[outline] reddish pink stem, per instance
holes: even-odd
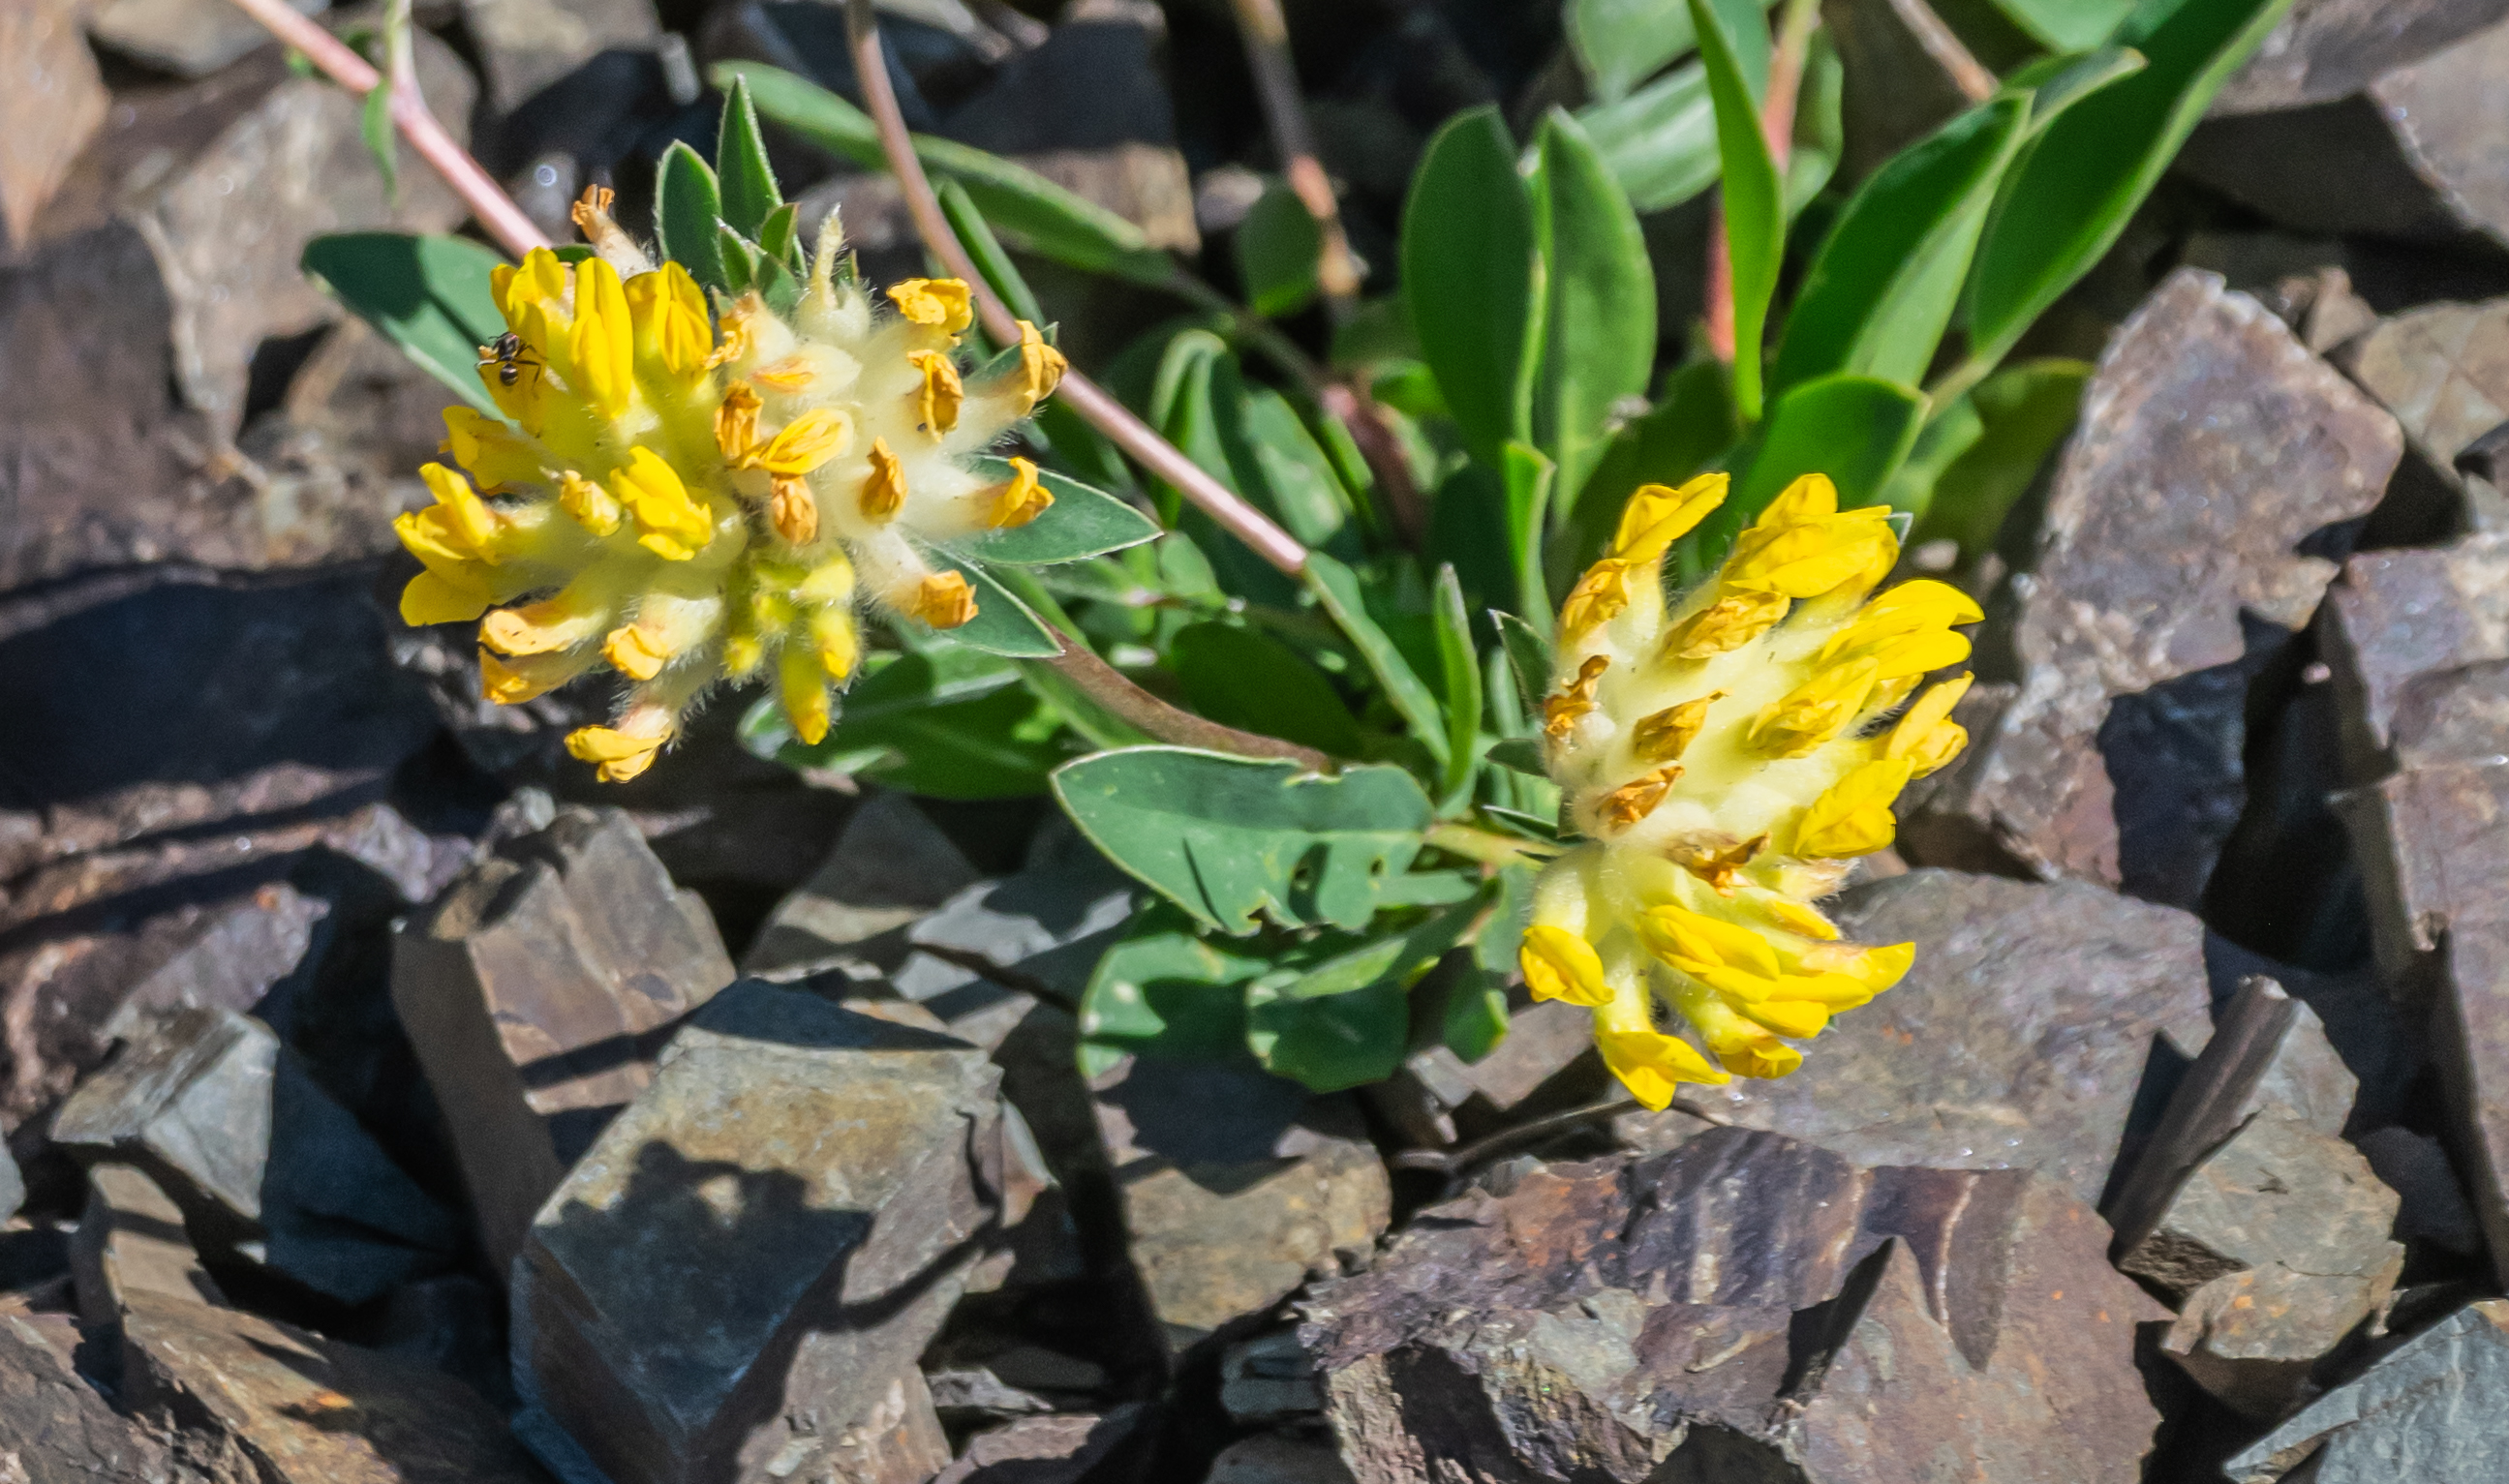
[[[552,246],[551,241],[428,110],[411,75],[402,77],[393,93],[391,112],[400,133],[470,208],[488,234],[517,259],[533,248]],[[378,85],[381,76],[373,66],[326,30],[281,0],[232,0],[237,5],[341,86],[362,96]]]

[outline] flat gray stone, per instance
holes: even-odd
[[[706,906],[692,893],[677,890],[632,822],[619,811],[568,807],[543,829],[503,842],[394,936],[393,999],[451,1130],[485,1245],[499,1274],[509,1268],[540,1206],[613,1113],[648,1086],[660,1041],[677,1021],[733,980],[733,971]]]
[[[1364,1090],[1371,1104],[1413,1144],[1444,1146],[1495,1131],[1538,1094],[1544,1106],[1564,1106],[1601,1094],[1607,1075],[1593,1052],[1592,1015],[1562,1001],[1529,1003],[1511,1011],[1507,1033],[1480,1059],[1468,1063],[1442,1043],[1410,1054],[1393,1076]]]
[[[1352,1477],[1329,1438],[1282,1433],[1261,1433],[1233,1442],[1218,1452],[1203,1484],[1352,1484]]]
[[[2390,1484],[2401,1479],[2422,1484],[2490,1484],[2509,1471],[2509,1300],[2472,1304],[2405,1343],[2354,1380],[2321,1397],[2223,1465],[2232,1484],[2272,1484],[2287,1479],[2314,1484]]]
[[[1284,1330],[1230,1345],[1222,1353],[1220,1364],[1220,1400],[1231,1421],[1242,1426],[1309,1421],[1322,1416],[1325,1396],[1314,1364],[1293,1330]]]
[[[1103,1414],[1085,1413],[1021,1419],[972,1436],[959,1457],[934,1476],[930,1484],[1078,1484],[1134,1437],[1152,1413],[1146,1403],[1129,1403]]]
[[[2502,0],[2299,0],[2215,96],[2210,111],[2215,116],[2266,112],[2331,101],[2358,92],[2387,71],[2418,60],[2508,17],[2509,5]]]
[[[500,114],[509,113],[603,51],[614,49],[652,49],[661,32],[653,0],[462,0],[463,19],[481,55],[490,105]]]
[[[1916,943],[1915,966],[1900,983],[1843,1020],[1809,1048],[1802,1069],[1782,1079],[1686,1089],[1686,1095],[1739,1126],[1779,1131],[1831,1149],[1859,1164],[2039,1169],[2087,1204],[2099,1200],[2149,1062],[2160,1045],[2191,1057],[2212,1033],[2201,923],[2187,913],[2119,897],[2086,883],[2038,884],[1927,869],[1853,889],[1835,903],[1845,937],[1867,944]]]
[[[995,1068],[964,1042],[844,1012],[810,992],[744,980],[716,997],[670,1043],[648,1089],[614,1119],[541,1210],[513,1278],[516,1388],[616,1484],[694,1484],[830,1474],[877,1484],[920,1484],[950,1460],[917,1359],[955,1304],[990,1212],[978,1167],[998,1135]]]
[[[2336,568],[2297,549],[2312,532],[2370,512],[2402,453],[2395,421],[2298,342],[2277,317],[2211,274],[2181,270],[2162,282],[2116,333],[2084,395],[2081,420],[2058,465],[2032,569],[2011,583],[2013,676],[1982,664],[1981,678],[2017,685],[2009,703],[1972,728],[1972,745],[1904,810],[1900,849],[1912,862],[2085,877],[2192,909],[2245,796],[2241,760],[2246,671],[2307,622]]]

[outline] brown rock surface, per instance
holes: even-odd
[[[0,1477],[27,1484],[259,1484],[243,1459],[216,1460],[213,1450],[186,1449],[185,1454],[212,1453],[208,1459],[179,1455],[167,1439],[121,1416],[73,1368],[68,1355],[49,1340],[35,1317],[0,1313]]]
[[[2017,693],[1912,810],[1902,836],[1909,858],[1923,864],[1988,864],[2111,882],[2152,878],[2137,891],[2191,908],[2242,794],[2237,742],[2248,657],[2306,624],[2336,568],[2296,548],[2314,531],[2367,513],[2378,501],[2402,451],[2395,422],[2301,345],[2278,319],[2212,275],[2181,270],[2162,283],[2117,333],[2085,393],[2081,421],[2059,464],[2033,570],[2013,584],[2013,646],[2019,668]],[[2109,728],[2136,722],[2166,732],[2189,708],[2227,736],[2178,768],[2151,738],[2116,747]],[[2116,780],[2117,764],[2162,773]]]
[[[2502,0],[2299,0],[2251,56],[2214,97],[2211,112],[2216,116],[2266,112],[2330,101],[2354,93],[2393,68],[2416,61],[2508,17],[2509,5]]]
[[[87,1324],[111,1330],[131,1309],[135,1293],[152,1293],[193,1303],[224,1305],[225,1296],[201,1264],[184,1229],[182,1209],[144,1172],[132,1166],[108,1163],[90,1168],[88,1202],[71,1244],[70,1259],[81,1317]]]
[[[71,163],[104,119],[110,102],[95,62],[84,43],[79,26],[80,0],[16,0],[0,17],[0,248],[23,241]]]
[[[1301,1336],[1324,1373],[1342,1458],[1361,1484],[1468,1477],[1891,1483],[1931,1478],[1943,1459],[2002,1482],[2133,1480],[2155,1420],[2132,1362],[2134,1328],[2157,1308],[2104,1261],[2105,1224],[2058,1186],[2022,1172],[1858,1168],[1830,1153],[1769,1133],[1721,1129],[1666,1155],[1536,1169],[1497,1195],[1482,1191],[1426,1212],[1366,1275],[1317,1289]]]

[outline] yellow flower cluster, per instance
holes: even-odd
[[[1852,946],[1814,904],[1838,886],[1851,861],[1893,840],[1892,801],[1910,780],[1944,765],[1967,740],[1948,716],[1970,677],[1934,684],[1886,726],[1929,673],[1966,660],[1970,644],[1953,628],[1983,616],[1966,595],[1939,581],[1914,580],[1868,599],[1899,553],[1887,506],[1840,511],[1831,481],[1813,474],[1788,487],[1744,533],[1714,577],[1667,606],[1661,578],[1666,549],[1726,499],[1727,478],[1715,473],[1675,489],[1647,485],[1630,498],[1610,547],[1571,591],[1559,617],[1557,674],[1544,709],[1548,766],[1585,841],[1545,868],[1519,959],[1532,994],[1592,1007],[1600,1054],[1634,1097],[1661,1110],[1678,1083],[1783,1076],[1802,1062],[1798,1042],[1897,982],[1913,961],[1914,945]],[[1659,1028],[1658,1004],[1686,1023],[1705,1050]]]
[[[689,705],[714,681],[771,674],[797,733],[816,742],[831,723],[830,690],[856,668],[858,595],[940,629],[968,622],[978,606],[966,577],[930,557],[935,543],[1032,520],[1052,502],[1028,461],[1013,459],[1007,481],[966,466],[1054,390],[1066,363],[1025,321],[1020,347],[971,386],[951,356],[972,318],[968,287],[957,280],[910,280],[888,288],[891,314],[835,272],[841,245],[831,220],[789,321],[753,293],[715,307],[679,264],[655,265],[608,217],[602,193],[575,208],[595,252],[571,268],[544,248],[495,274],[494,294],[511,333],[480,351],[482,382],[510,424],[462,407],[445,412],[452,463],[422,468],[435,504],[398,518],[396,534],[427,568],[403,592],[402,616],[415,625],[477,619],[485,692],[498,703],[527,701],[605,662],[631,683],[612,725],[580,728],[567,745],[611,782],[636,777],[674,735]]]

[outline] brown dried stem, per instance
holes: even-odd
[[[1995,75],[1980,63],[1926,0],[1888,0],[1897,18],[1931,59],[1940,66],[1960,93],[1971,103],[1981,102],[1994,95],[2000,85]]]
[[[1812,32],[1819,21],[1817,0],[1785,0],[1760,114],[1763,135],[1781,179],[1788,163],[1800,84]],[[1711,205],[1704,291],[1705,307],[1704,337],[1711,352],[1730,363],[1736,352],[1731,257],[1721,195]]]

